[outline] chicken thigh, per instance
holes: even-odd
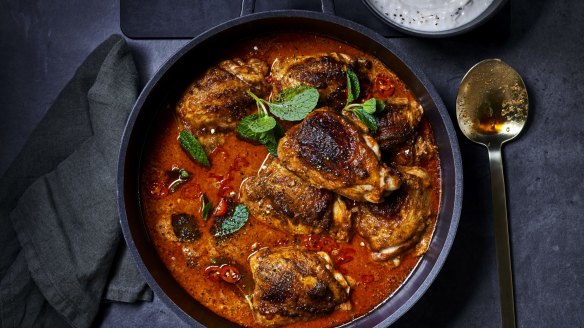
[[[345,105],[347,97],[346,91],[347,85],[347,78],[346,73],[348,69],[359,72],[365,71],[371,67],[371,63],[362,59],[357,59],[342,53],[330,53],[308,56],[295,56],[275,60],[271,69],[271,76],[275,82],[276,86],[276,93],[287,88],[301,85],[315,87],[319,92],[320,96],[318,106],[327,106],[337,110],[342,109]]]
[[[315,187],[327,189],[353,200],[380,203],[390,192],[399,188],[400,182],[398,174],[393,170],[380,161],[379,146],[372,137],[364,133],[346,118],[330,109],[324,108],[315,111],[308,115],[303,122],[289,129],[279,143],[278,152],[282,165]]]
[[[417,167],[399,167],[402,174],[402,188],[395,192],[381,204],[359,203],[355,222],[356,230],[367,242],[372,252],[373,260],[382,261],[392,259],[411,247],[419,241],[429,222],[432,207],[430,196],[430,179],[427,172]]]
[[[282,166],[276,158],[269,155],[256,176],[248,177],[241,185],[241,200],[248,208],[253,216],[262,222],[287,232],[295,234],[328,233],[340,241],[348,241],[351,224],[350,214],[341,198],[330,191],[313,187]]]
[[[282,247],[278,248],[263,248],[252,254],[249,259],[250,265],[255,286],[252,301],[252,306],[256,320],[260,324],[266,326],[277,326],[300,321],[304,321],[333,312],[336,308],[350,309],[349,296],[350,287],[342,274],[334,270],[329,256],[323,252],[316,253],[301,250],[290,247]]]
[[[245,91],[250,90],[260,97],[268,95],[270,88],[265,78],[269,68],[265,62],[253,58],[245,62],[238,58],[231,60],[226,60],[209,69],[192,83],[184,93],[177,106],[177,113],[185,126],[196,136],[206,149],[210,150],[222,142],[225,134],[235,130],[238,123],[242,118],[256,110],[255,100]]]
[[[411,101],[407,98],[396,98],[385,101],[386,105],[384,111],[377,117],[378,130],[372,134],[375,138],[383,151],[394,151],[403,143],[414,135],[417,127],[423,115],[423,110],[420,104],[415,101]]]
[[[425,125],[429,126],[428,121],[423,121],[418,129],[411,138],[408,139],[396,148],[395,152],[389,152],[387,157],[388,163],[392,163],[393,165],[408,166],[423,166],[429,160],[436,157],[438,151],[431,128],[422,126]]]

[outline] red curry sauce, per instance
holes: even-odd
[[[151,238],[160,257],[180,285],[196,300],[219,315],[244,326],[256,326],[252,312],[244,296],[252,293],[251,275],[247,258],[257,247],[302,244],[311,244],[307,236],[293,236],[261,223],[252,217],[242,229],[223,242],[217,243],[210,232],[214,219],[203,220],[201,214],[201,197],[204,193],[214,205],[219,204],[222,198],[238,201],[239,187],[243,179],[256,174],[267,154],[265,147],[240,140],[234,134],[226,138],[226,142],[209,154],[211,168],[205,168],[193,162],[180,146],[176,138],[183,128],[171,107],[162,113],[145,154],[145,166],[142,173],[142,198],[145,221]],[[410,253],[402,256],[400,266],[372,261],[369,250],[361,237],[355,234],[349,244],[331,242],[325,238],[325,244],[330,249],[337,268],[353,280],[350,295],[352,310],[348,311],[337,310],[331,314],[312,321],[293,324],[289,327],[330,327],[342,324],[364,315],[385,300],[401,286],[421,258]],[[386,71],[385,67],[375,58],[343,43],[316,35],[291,33],[282,35],[259,37],[242,42],[229,56],[216,61],[237,57],[245,60],[254,57],[270,63],[278,57],[334,52],[340,52],[369,59],[378,70]],[[187,213],[195,217],[201,232],[201,239],[191,243],[179,242],[174,235],[170,218],[173,213]],[[431,176],[433,209],[432,222],[424,238],[427,243],[432,235],[440,201],[440,188],[439,163],[436,157],[422,164]],[[220,265],[227,263],[237,268],[243,277],[235,285],[211,278],[204,270],[211,265]],[[185,168],[191,175],[192,179],[172,193],[165,189],[166,172],[173,167]],[[395,94],[413,99],[413,95],[401,81],[395,81]],[[431,128],[425,117],[420,125],[424,131],[431,136]],[[387,71],[387,75],[395,77],[394,73]]]

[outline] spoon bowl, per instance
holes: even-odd
[[[503,143],[515,138],[522,130],[527,120],[528,110],[528,97],[524,82],[517,72],[511,67],[499,59],[489,59],[480,62],[471,68],[462,80],[457,97],[456,106],[457,120],[461,130],[466,137],[472,141],[487,146],[490,164],[493,217],[501,307],[502,327],[515,327],[515,314],[511,254],[506,202],[505,186],[501,150]]]
[[[471,140],[488,147],[492,144],[501,144],[514,138],[520,133],[526,123],[528,111],[528,98],[525,85],[520,75],[510,66],[499,59],[489,59],[480,62],[471,68],[462,80],[456,102],[456,108],[458,123],[464,135]]]

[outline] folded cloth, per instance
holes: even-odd
[[[141,300],[152,300],[152,294],[129,257],[121,235],[116,200],[116,167],[122,133],[127,118],[138,93],[138,77],[132,56],[124,40],[119,36],[111,36],[92,52],[60,94],[11,166],[0,180],[0,217],[3,221],[0,235],[0,326],[90,327],[103,300],[130,302]]]

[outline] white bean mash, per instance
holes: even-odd
[[[407,29],[432,32],[449,30],[465,24],[469,22],[486,10],[493,0],[374,0],[369,3],[386,17],[392,21],[402,26]]]

